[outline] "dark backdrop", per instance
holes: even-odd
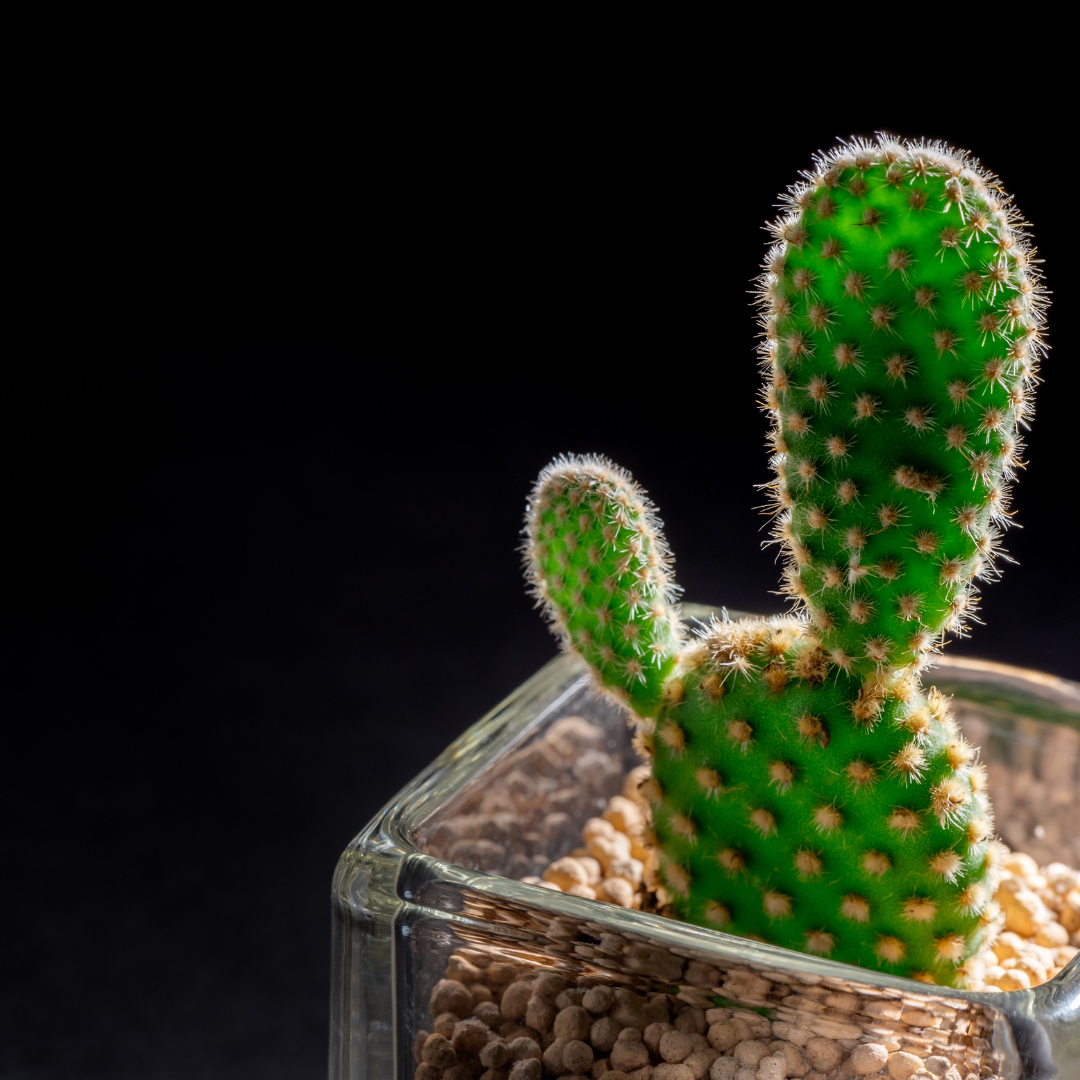
[[[1050,288],[1067,292],[1063,231],[1055,233],[1054,171],[1024,148],[1041,133],[907,110],[793,110],[776,138],[748,120],[719,128],[711,110],[598,93],[572,109],[535,96],[435,95],[418,109],[365,106],[344,135],[278,109],[224,106],[212,127],[193,125],[182,100],[164,102],[153,128],[95,128],[75,110],[67,134],[103,171],[56,207],[56,239],[34,265],[41,313],[10,394],[16,631],[8,656],[14,687],[0,803],[7,956],[0,972],[0,1075],[14,1077],[297,1077],[323,1074],[328,1012],[330,879],[338,853],[381,805],[453,738],[551,656],[555,646],[524,594],[516,549],[525,495],[537,471],[558,451],[604,452],[633,471],[661,507],[687,598],[755,611],[778,610],[777,568],[762,541],[759,485],[768,478],[747,283],[757,272],[776,195],[836,135],[887,130],[946,138],[995,167],[1035,225]],[[1020,563],[984,591],[983,625],[949,649],[1078,677],[1076,539],[1071,524],[1077,376],[1069,338],[1056,330],[1035,420],[1009,548]]]

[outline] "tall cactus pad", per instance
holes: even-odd
[[[533,593],[544,607],[556,632],[588,662],[601,685],[642,717],[654,716],[663,698],[663,685],[673,668],[678,645],[678,613],[672,606],[677,590],[669,575],[670,557],[652,505],[627,473],[603,458],[562,458],[543,471],[529,500],[524,555]]]
[[[787,210],[773,228],[778,238],[760,282],[768,408],[775,418],[777,534],[790,558],[785,588],[807,605],[832,663],[859,674],[920,662],[948,631],[961,632],[976,600],[972,583],[993,573],[997,534],[1008,522],[1008,483],[1020,462],[1019,426],[1026,425],[1039,350],[1042,298],[1019,220],[996,181],[964,156],[937,146],[899,145],[882,139],[874,144],[855,142],[821,158],[807,180],[790,191]]]

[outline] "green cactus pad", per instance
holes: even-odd
[[[858,673],[917,662],[950,630],[960,632],[974,607],[973,581],[993,573],[997,535],[1008,523],[1008,482],[1021,460],[1019,429],[1027,420],[1038,349],[1041,297],[1015,215],[994,181],[965,158],[937,148],[880,143],[848,145],[820,160],[808,182],[791,191],[788,211],[773,228],[780,239],[760,283],[765,333],[766,403],[776,419],[777,480],[771,491],[781,513],[777,533],[792,556],[785,587],[807,605],[833,661]]]
[[[628,474],[604,458],[558,458],[541,475],[529,504],[525,558],[533,593],[549,613],[554,630],[588,662],[600,684],[643,717],[655,715],[662,701],[662,686],[673,668],[678,647],[678,614],[672,605],[678,590],[669,576],[670,558],[654,508]]]
[[[875,143],[853,142],[820,159],[808,182],[793,189],[759,288],[765,329],[766,405],[773,417],[775,537],[788,555],[784,586],[797,605],[791,617],[716,622],[689,635],[679,624],[668,554],[653,509],[627,474],[601,458],[560,458],[542,474],[530,500],[526,548],[530,581],[565,644],[584,656],[602,687],[637,715],[639,748],[653,761],[645,791],[652,805],[658,889],[681,919],[847,962],[943,984],[963,985],[971,958],[999,923],[992,897],[998,845],[977,752],[960,737],[943,697],[919,678],[946,633],[961,633],[975,605],[974,581],[993,574],[998,534],[1008,519],[1008,483],[1020,462],[1019,427],[1027,423],[1041,346],[1042,296],[1018,219],[994,181],[967,158],[938,145],[901,145],[882,138]]]
[[[912,678],[899,674],[881,686],[872,721],[860,722],[852,716],[852,701],[868,701],[864,686],[848,673],[835,673],[806,623],[791,619],[715,623],[682,657],[684,699],[659,717],[652,742],[654,825],[661,849],[661,869],[677,913],[686,920],[860,965],[952,983],[958,965],[977,947],[987,926],[988,876],[994,857],[991,814],[972,748],[959,735],[939,694],[920,692]]]

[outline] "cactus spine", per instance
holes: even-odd
[[[963,984],[966,962],[997,924],[991,898],[996,851],[991,812],[976,752],[960,737],[942,695],[921,685],[920,674],[946,633],[962,633],[975,608],[974,581],[996,575],[997,536],[1008,521],[1008,484],[1020,462],[1020,428],[1027,424],[1040,351],[1043,297],[1021,222],[995,181],[968,158],[938,144],[900,144],[883,138],[841,145],[790,191],[759,286],[767,410],[773,417],[775,538],[785,550],[784,588],[796,605],[790,617],[720,622],[689,635],[679,619],[669,556],[654,509],[627,473],[601,458],[560,458],[542,473],[529,503],[527,553],[530,581],[565,643],[584,657],[601,685],[637,715],[640,747],[654,762],[649,788],[662,882],[679,917],[781,945],[941,984]]]

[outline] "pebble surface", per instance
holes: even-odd
[[[748,1008],[695,1006],[675,995],[656,992],[639,994],[626,988],[603,985],[573,985],[562,974],[546,968],[528,968],[507,985],[504,965],[492,964],[486,970],[457,955],[452,977],[439,981],[430,995],[433,1031],[421,1030],[415,1039],[416,1080],[544,1080],[555,1077],[587,1077],[598,1080],[852,1080],[866,1076],[903,1080],[995,1080],[989,1075],[959,1068],[955,1059],[933,1053],[930,1041],[920,1054],[900,1047],[894,1038],[871,1034],[891,1016],[937,1028],[943,1017],[919,1014],[901,999],[864,998],[811,985],[790,997],[818,1001],[837,1015],[842,1007],[850,1018],[862,1017],[863,1028],[854,1027],[842,1037],[828,1037],[786,1020],[771,1020]],[[445,1009],[448,1003],[461,1008],[466,993],[475,1002],[469,1016]]]

